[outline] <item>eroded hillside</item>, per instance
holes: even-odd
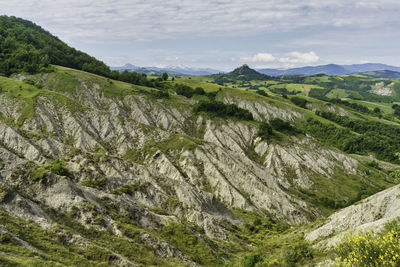
[[[310,118],[316,118],[314,112],[295,106],[288,100],[277,96],[267,97],[243,90],[226,88],[215,91],[215,99],[251,111],[255,121],[216,117],[204,112],[194,112],[193,107],[199,100],[174,94],[160,95],[156,89],[132,85],[57,66],[54,72],[31,75],[16,75],[11,78],[0,77],[0,203],[1,209],[0,232],[5,233],[13,245],[3,252],[2,257],[5,262],[26,261],[30,264],[48,261],[60,264],[94,264],[103,263],[123,265],[216,265],[252,249],[243,232],[251,220],[272,221],[274,225],[299,225],[330,214],[334,210],[347,206],[366,196],[390,186],[393,182],[385,173],[333,147],[323,144],[304,132],[290,133],[275,131],[275,137],[267,140],[260,137],[258,131],[260,122],[279,118],[295,126]],[[36,259],[29,259],[29,255],[37,255]],[[334,106],[327,106],[331,110],[339,109]]]

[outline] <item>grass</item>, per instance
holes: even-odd
[[[224,86],[219,85],[208,82],[206,81],[210,81],[213,80],[206,76],[181,76],[183,77],[177,79],[172,83],[177,83],[186,85],[190,86],[194,88],[199,87],[201,87],[207,92],[219,91],[219,88],[223,88]]]
[[[353,103],[361,104],[368,107],[368,108],[372,110],[377,107],[381,110],[382,113],[387,114],[393,114],[394,112],[393,108],[392,110],[392,105],[396,104],[400,104],[400,102],[387,103],[379,102],[371,102],[362,100],[348,99],[344,99],[347,101]]]
[[[361,167],[367,174],[362,176],[358,175],[346,174],[337,169],[331,177],[325,177],[321,175],[312,175],[311,178],[313,185],[308,189],[296,188],[293,193],[305,201],[319,208],[325,215],[329,215],[338,209],[346,207],[395,184],[393,181],[388,180],[386,176],[375,169],[368,166]],[[292,176],[292,180],[297,178],[293,171]],[[289,172],[288,175],[292,175]]]
[[[179,134],[174,134],[169,138],[158,143],[157,146],[161,151],[166,152],[173,150],[173,151],[188,150],[193,150],[199,146],[200,145],[204,143],[204,141],[200,139],[193,138],[185,135]]]
[[[321,87],[316,85],[304,84],[288,83],[290,84],[284,83],[283,84],[273,85],[268,88],[272,88],[270,89],[279,88],[284,88],[291,92],[295,92],[299,91],[304,95],[308,96],[309,93],[311,89],[324,89]]]

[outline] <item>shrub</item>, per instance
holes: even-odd
[[[306,108],[306,103],[307,105],[308,101],[302,98],[298,97],[293,97],[289,99],[291,100],[290,101],[296,105],[303,108]]]
[[[263,140],[266,140],[272,135],[273,131],[271,125],[266,122],[262,122],[259,127],[257,135]]]
[[[313,259],[313,251],[311,247],[310,247],[308,243],[303,242],[299,244],[298,244],[291,249],[287,255],[286,254],[285,260],[288,266],[296,266],[296,264],[301,263],[305,260],[309,259]]]
[[[268,97],[268,94],[263,90],[257,90],[256,93],[260,95]]]
[[[263,260],[261,255],[257,253],[258,254],[254,254],[246,256],[243,261],[242,264],[243,267],[252,267],[256,266],[257,263],[262,262],[262,260]]]
[[[68,176],[69,174],[68,170],[65,167],[65,163],[63,160],[59,160],[59,159],[50,163],[46,168],[46,169],[55,174],[63,176]]]
[[[88,180],[82,181],[81,185],[83,186],[90,187],[101,190],[107,183],[107,179],[105,178],[99,178],[92,180]]]
[[[48,165],[35,168],[30,170],[29,172],[29,176],[31,180],[35,182],[40,181],[47,182],[48,175],[50,172],[57,175],[64,176],[69,176],[71,175],[69,171],[67,170],[65,166],[65,162],[62,160],[58,159],[49,163]]]
[[[400,232],[397,222],[395,228],[387,224],[386,231],[377,235],[375,235],[372,231],[362,234],[349,235],[346,240],[340,242],[335,251],[339,257],[337,259],[335,263],[339,266],[399,266],[400,260]]]
[[[400,169],[397,169],[389,173],[389,175],[394,181],[398,183],[399,181],[400,183]]]
[[[22,81],[25,83],[31,85],[35,85],[35,81],[31,79],[27,78]]]
[[[285,132],[293,133],[296,131],[294,127],[292,127],[290,123],[279,118],[275,118],[271,120],[270,119],[270,124],[272,127],[273,128],[278,131]]]
[[[177,94],[182,95],[188,98],[191,98],[195,93],[195,92],[192,87],[181,84],[176,84],[175,86],[175,90]]]
[[[367,165],[373,168],[379,169],[380,171],[381,167],[380,169],[378,162],[374,160],[369,162],[368,161]]]
[[[201,95],[205,95],[206,94],[203,88],[199,87],[198,87],[194,90],[194,94]]]

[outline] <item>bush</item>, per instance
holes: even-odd
[[[295,266],[300,263],[304,262],[304,260],[314,259],[313,258],[313,252],[312,248],[308,245],[308,243],[303,242],[293,247],[286,256],[285,260],[288,266]]]
[[[88,180],[82,181],[81,185],[83,186],[90,187],[97,189],[103,189],[104,187],[107,183],[107,179],[105,178],[99,178],[92,180]]]
[[[306,103],[307,105],[308,101],[302,98],[298,97],[293,97],[289,99],[291,100],[290,101],[296,105],[303,108],[306,108]]]
[[[272,135],[273,131],[271,125],[266,122],[262,122],[259,127],[257,135],[263,140],[268,140],[268,138]]]
[[[36,182],[40,181],[42,182],[46,182],[50,172],[57,175],[64,176],[69,176],[71,175],[69,171],[67,170],[65,166],[65,162],[62,160],[57,160],[50,162],[48,165],[35,168],[30,170],[29,172],[29,176],[32,181]]]
[[[27,78],[22,81],[25,83],[31,85],[35,85],[35,81],[34,81],[31,79]]]
[[[48,170],[53,173],[57,175],[64,176],[68,176],[69,174],[68,170],[65,167],[65,162],[62,160],[56,160],[52,162],[45,168]]]
[[[396,170],[390,172],[389,175],[396,183],[400,182],[400,169],[396,169]]]
[[[292,127],[290,123],[279,118],[275,118],[271,120],[270,119],[270,124],[275,130],[283,132],[293,133],[296,131],[294,127]]]
[[[369,162],[368,161],[367,165],[373,168],[378,169],[380,170],[381,168],[379,166],[378,162],[374,160]]]
[[[390,225],[388,224],[385,231],[376,235],[371,230],[363,234],[349,235],[345,241],[340,242],[335,251],[339,258],[334,262],[339,266],[400,266],[400,230],[397,223]]]
[[[192,87],[181,84],[176,84],[175,86],[175,90],[177,94],[182,95],[188,98],[191,98],[195,93],[195,92]]]
[[[198,87],[194,90],[194,94],[201,95],[205,95],[206,94],[203,88],[199,87]]]
[[[258,254],[253,254],[245,257],[242,263],[242,266],[245,267],[252,267],[256,266],[257,263],[262,262],[263,259],[262,259],[261,255],[257,253]]]
[[[268,97],[268,94],[263,90],[257,90],[256,93],[260,95]]]

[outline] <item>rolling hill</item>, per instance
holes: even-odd
[[[379,71],[375,71],[363,72],[359,74],[370,77],[378,78],[393,79],[400,80],[400,72],[388,70],[383,70]]]

